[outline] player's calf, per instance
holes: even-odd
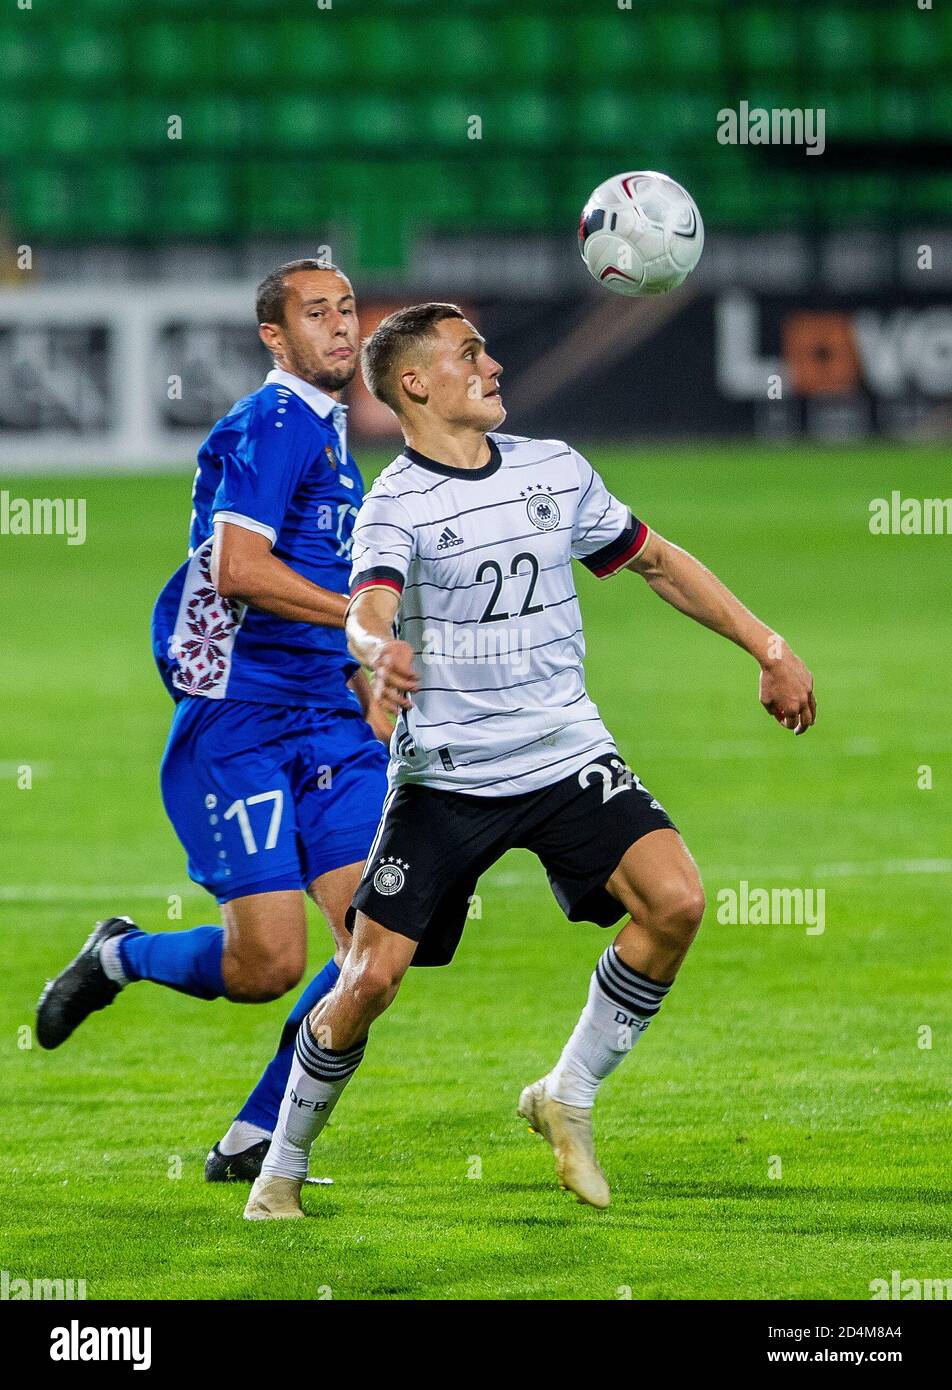
[[[248,1218],[265,1219],[270,1214],[261,1208],[260,1195],[270,1190],[270,1180],[280,1178],[302,1183],[306,1177],[311,1147],[325,1126],[344,1089],[363,1057],[370,1025],[393,1001],[417,944],[358,913],[352,947],[335,989],[305,1019],[298,1033],[289,1079],[270,1147],[245,1211]]]

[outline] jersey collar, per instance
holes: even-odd
[[[290,390],[305,402],[320,418],[325,419],[337,410],[346,412],[348,408],[317,387],[297,376],[279,368],[273,368],[265,378],[266,383],[281,385]]]
[[[487,435],[490,454],[489,462],[477,469],[466,469],[450,466],[431,459],[409,446],[403,450],[403,456],[412,462],[428,470],[444,476],[469,480],[480,480],[492,476],[501,467],[501,453],[495,440]]]

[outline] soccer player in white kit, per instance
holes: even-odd
[[[570,563],[577,558],[602,578],[630,569],[675,608],[746,649],[760,665],[760,701],[782,726],[802,734],[816,720],[812,676],[796,655],[692,556],[654,533],[608,490],[591,465],[568,444],[502,435],[501,366],[488,355],[483,337],[454,305],[426,303],[390,314],[363,345],[362,366],[369,389],[396,412],[408,446],[375,483],[356,518],[347,633],[352,654],[373,672],[374,694],[397,717],[383,815],[354,899],[353,945],[336,986],[303,1022],[275,1136],[244,1211],[249,1220],[301,1216],[300,1195],[311,1147],[363,1055],[370,1025],[392,1002],[409,965],[448,964],[459,941],[478,877],[512,846],[530,848],[545,865],[555,897],[570,920],[625,924],[597,962],[580,1019],[550,1073],[523,1090],[517,1110],[552,1145],[559,1182],[592,1207],[608,1206],[610,1190],[594,1154],[591,1115],[598,1086],[622,1061],[662,1005],[702,919],[703,893],[695,863],[666,813],[621,758],[584,687],[582,623]]]

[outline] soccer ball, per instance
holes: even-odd
[[[593,277],[612,291],[628,296],[664,293],[681,284],[700,259],[704,240],[703,224],[698,208],[686,190],[665,174],[652,171],[636,171],[616,175],[599,185],[586,203],[579,218],[579,247],[583,260]]]

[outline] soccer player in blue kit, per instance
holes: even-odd
[[[334,937],[335,953],[304,991],[286,1023],[277,1052],[231,1127],[205,1161],[208,1180],[253,1179],[260,1168],[282,1100],[299,1023],[335,983],[351,939],[344,919],[378,823],[385,792],[389,722],[347,649],[344,630],[353,524],[363,497],[362,478],[346,446],[346,409],[339,401],[358,364],[359,329],[352,286],[340,271],[319,260],[299,260],[277,268],[257,288],[258,333],[276,363],[262,387],[237,403],[214,427],[198,452],[188,558],[162,590],[152,618],[155,658],[176,705],[161,771],[163,803],[187,853],[189,876],[216,896],[223,924],[152,934],[122,915],[98,923],[79,954],[45,989],[38,1004],[37,1038],[45,1048],[57,1048],[89,1014],[108,1005],[131,981],[150,980],[202,999],[262,1002],[278,998],[300,981],[306,962],[305,890],[322,910]]]

